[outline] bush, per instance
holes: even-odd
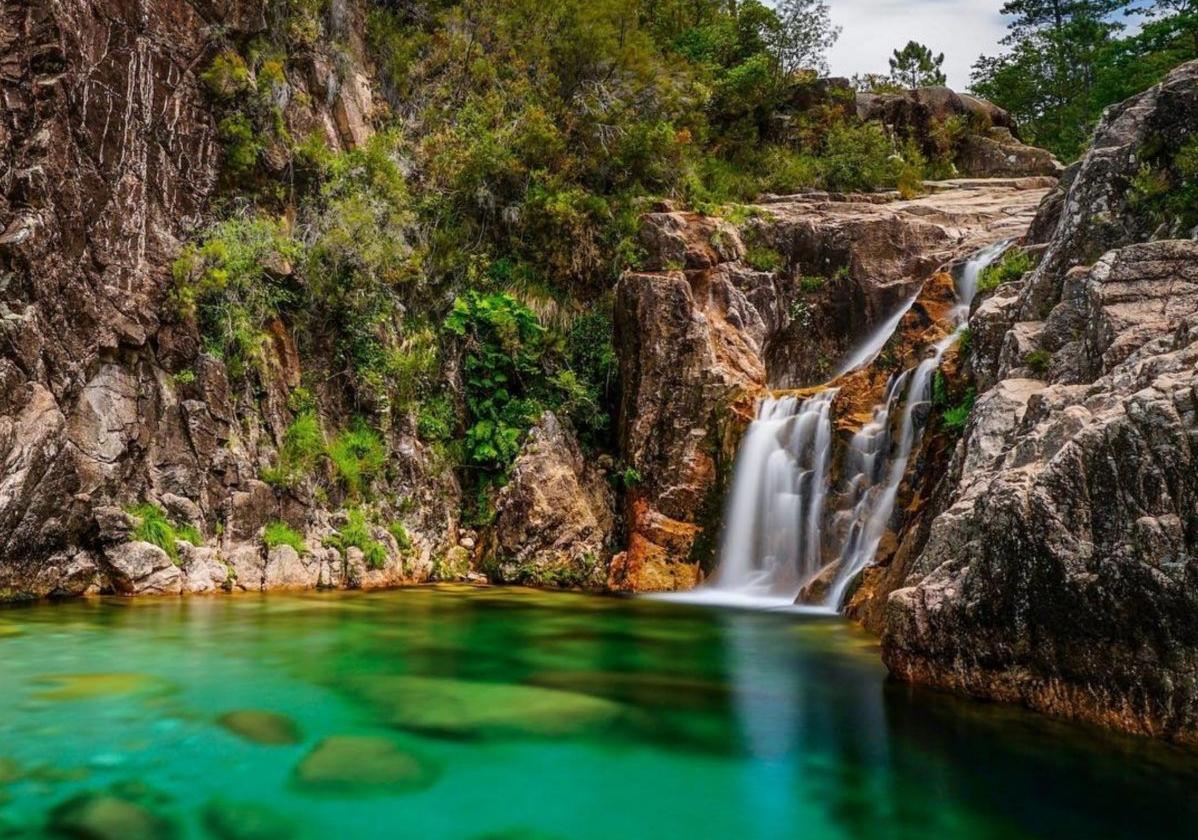
[[[181,540],[196,545],[201,545],[204,541],[198,529],[190,523],[180,525],[170,520],[165,511],[160,507],[151,503],[143,503],[127,509],[126,513],[136,520],[131,535],[132,540],[150,543],[162,549],[175,564],[180,563],[177,542]]]
[[[971,387],[966,392],[961,403],[945,410],[942,416],[943,424],[946,430],[956,433],[963,431],[972,412],[976,399],[976,391]]]
[[[411,538],[406,528],[402,522],[396,521],[388,525],[388,530],[395,539],[398,546],[401,551],[409,551],[413,545]]]
[[[304,554],[308,550],[303,535],[282,521],[273,521],[265,526],[263,541],[268,550],[281,545],[291,546],[298,554]]]
[[[1023,249],[1016,247],[1012,247],[1005,252],[1000,260],[990,265],[984,270],[979,278],[976,293],[981,294],[987,294],[992,292],[1001,285],[1021,279],[1025,273],[1035,267],[1035,260]]]
[[[1024,356],[1023,363],[1038,376],[1043,376],[1047,374],[1051,365],[1052,355],[1047,351],[1042,349],[1038,349],[1029,352]]]
[[[821,163],[825,188],[836,191],[866,191],[895,186],[906,164],[902,158],[895,153],[890,140],[881,127],[873,123],[858,125],[841,123],[831,126],[825,141],[825,151]]]
[[[174,281],[173,298],[181,315],[196,317],[207,349],[225,361],[231,375],[240,378],[251,368],[264,369],[269,338],[264,327],[297,299],[296,289],[285,274],[300,251],[299,244],[290,237],[283,224],[264,217],[228,219],[207,230],[198,243],[186,246],[172,268]]]
[[[351,547],[362,550],[364,560],[370,568],[381,569],[385,564],[388,556],[386,548],[383,544],[373,538],[363,513],[360,509],[354,508],[347,512],[347,524],[333,535],[326,538],[325,543],[337,549],[343,554]]]
[[[262,479],[272,485],[289,487],[313,473],[320,459],[326,452],[325,436],[318,416],[312,408],[298,414],[285,432],[279,451],[278,463],[276,467],[263,473]]]
[[[378,433],[359,420],[348,429],[336,436],[327,449],[337,475],[353,497],[359,497],[386,463],[387,455],[386,445]]]

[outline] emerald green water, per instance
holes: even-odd
[[[41,837],[49,823],[87,837],[727,838],[1176,837],[1198,824],[1198,763],[1183,751],[887,682],[873,640],[836,618],[709,609],[661,602],[459,587],[376,593],[138,601],[101,600],[0,609],[0,837]],[[109,797],[81,819],[82,793]]]

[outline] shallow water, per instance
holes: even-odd
[[[39,836],[56,806],[84,793],[101,793],[133,805],[143,837],[681,838],[1168,837],[1198,823],[1198,758],[1178,749],[888,683],[873,640],[835,616],[740,611],[647,600],[626,600],[514,590],[441,587],[382,593],[138,601],[102,600],[0,609],[0,836]],[[89,818],[112,836],[133,837],[128,813],[94,810]]]

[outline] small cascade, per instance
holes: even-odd
[[[800,588],[820,567],[824,503],[828,489],[832,440],[831,405],[837,391],[828,389],[803,401],[793,396],[763,399],[756,419],[748,429],[736,461],[718,571],[705,588],[749,601],[759,600],[790,604],[796,599]]]
[[[1010,242],[1000,242],[982,249],[955,272],[958,301],[950,316],[957,330],[939,341],[918,364],[892,377],[869,422],[854,435],[842,458],[843,492],[831,493],[833,434],[831,409],[838,390],[830,387],[804,400],[792,396],[764,399],[745,436],[735,464],[718,569],[712,579],[697,591],[700,600],[778,606],[794,604],[803,586],[819,573],[827,558],[836,560],[835,574],[823,600],[822,608],[840,610],[851,581],[872,562],[890,525],[904,476],[927,420],[933,377],[945,352],[953,345],[966,321],[981,273],[1005,251]],[[836,377],[873,362],[915,302],[914,296],[847,358]]]
[[[903,318],[912,307],[918,298],[918,291],[896,309],[894,314],[879,326],[857,347],[850,354],[835,372],[833,380],[873,362],[897,329]]]

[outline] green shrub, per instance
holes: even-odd
[[[508,294],[481,295],[475,292],[468,292],[456,300],[452,311],[445,321],[445,331],[463,340],[464,348],[463,373],[467,407],[471,422],[465,436],[467,458],[473,463],[489,469],[503,469],[515,457],[524,434],[545,408],[543,398],[548,395],[546,372],[542,364],[548,345],[547,333],[530,310]]]
[[[453,439],[456,422],[456,415],[452,400],[448,395],[440,395],[423,400],[419,405],[417,415],[417,431],[420,438],[427,442],[443,442]]]
[[[263,217],[229,219],[214,226],[205,232],[198,243],[187,245],[171,268],[174,279],[173,300],[182,316],[196,316],[207,349],[225,361],[231,375],[241,377],[251,368],[264,369],[269,340],[264,327],[296,299],[296,292],[291,282],[275,270],[289,265],[299,255],[299,244],[290,237],[283,224]]]
[[[202,535],[194,525],[187,523],[180,525],[171,521],[163,509],[153,503],[143,503],[126,509],[126,513],[133,517],[135,522],[131,535],[132,540],[150,543],[162,549],[175,564],[179,563],[178,541],[182,540],[195,545],[202,545],[204,541]]]
[[[1047,351],[1042,349],[1038,349],[1029,352],[1024,356],[1023,363],[1038,376],[1043,376],[1047,374],[1051,365],[1052,355]]]
[[[820,291],[824,287],[827,282],[827,278],[819,275],[802,276],[799,280],[799,286],[802,291],[806,293],[812,293]]]
[[[782,268],[784,262],[780,253],[775,249],[759,244],[753,244],[746,247],[744,262],[757,271],[775,272]]]
[[[383,544],[373,538],[363,512],[356,507],[347,511],[347,524],[333,535],[325,538],[325,543],[337,549],[344,554],[351,547],[359,549],[363,554],[363,559],[370,568],[379,569],[385,565],[388,556],[386,548]]]
[[[874,123],[855,125],[841,123],[831,127],[826,137],[824,156],[820,160],[825,188],[838,191],[865,191],[895,186],[905,165],[903,159],[894,152],[891,142],[881,127]]]
[[[262,479],[271,485],[289,487],[294,486],[298,481],[313,474],[320,459],[326,452],[325,437],[318,416],[314,410],[308,409],[297,415],[285,432],[279,451],[277,467],[263,472]]]
[[[281,545],[291,546],[299,555],[307,552],[307,546],[302,534],[292,528],[284,522],[275,520],[267,524],[264,531],[263,542],[268,550]]]
[[[945,429],[955,433],[961,432],[967,424],[976,400],[976,391],[970,387],[966,392],[961,403],[944,411],[942,418]]]
[[[411,549],[413,544],[410,536],[406,528],[402,522],[396,521],[388,525],[388,530],[395,539],[398,546],[401,551],[407,551]]]
[[[328,447],[328,453],[337,475],[352,496],[359,497],[367,490],[370,482],[385,465],[387,458],[387,449],[382,437],[359,419],[349,428],[337,435]]]
[[[1001,285],[1018,280],[1035,266],[1035,262],[1031,255],[1023,249],[1016,247],[1012,247],[1005,252],[1000,260],[990,265],[984,270],[979,278],[976,290],[978,294],[987,294],[992,292]]]
[[[250,87],[250,72],[242,56],[232,50],[226,49],[219,53],[208,67],[199,77],[211,95],[219,99],[231,99],[247,91]]]

